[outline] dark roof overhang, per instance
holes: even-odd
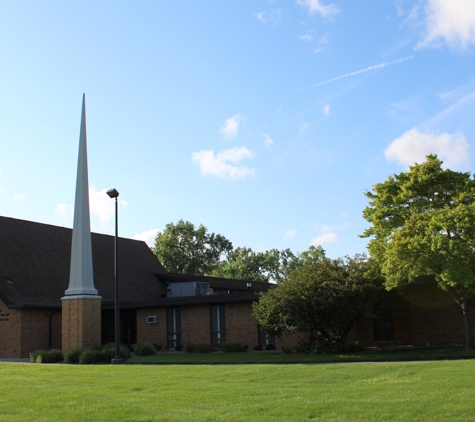
[[[191,296],[168,298],[163,298],[138,301],[124,301],[120,303],[120,308],[125,309],[139,308],[158,307],[176,306],[185,305],[214,304],[232,303],[257,301],[259,299],[259,295],[254,292],[245,292],[245,293],[196,296]],[[102,302],[102,309],[114,309],[114,302]]]

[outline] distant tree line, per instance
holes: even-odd
[[[280,282],[285,278],[286,274],[309,262],[318,261],[325,253],[321,247],[310,246],[308,250],[301,253],[295,254],[289,249],[282,250],[272,249],[262,252],[258,252],[246,247],[233,248],[232,242],[222,235],[208,232],[207,228],[201,224],[197,227],[192,223],[182,219],[175,223],[168,223],[163,231],[158,233],[152,250],[157,257],[168,271],[185,274],[205,275],[217,277],[270,282]]]

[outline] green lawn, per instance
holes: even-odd
[[[230,363],[248,364],[316,363],[343,362],[377,362],[400,361],[438,360],[451,359],[475,359],[475,352],[465,352],[462,347],[452,347],[448,348],[432,348],[368,351],[335,355],[328,354],[320,355],[309,355],[285,354],[278,352],[227,353],[208,353],[208,354],[176,352],[166,353],[160,353],[153,356],[135,357],[127,361],[127,364],[232,364]]]
[[[243,421],[287,421],[330,420],[352,421],[387,420],[468,421],[475,420],[475,362],[471,360],[408,363],[371,363],[320,365],[177,365],[146,366],[140,365],[98,365],[92,366],[66,365],[0,364],[2,391],[0,395],[0,421],[8,421]]]

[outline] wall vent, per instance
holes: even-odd
[[[147,322],[148,324],[152,324],[157,323],[158,319],[157,316],[147,316]]]

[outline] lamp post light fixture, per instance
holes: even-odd
[[[115,188],[107,190],[107,193],[110,198],[115,199],[115,252],[114,256],[115,266],[115,330],[115,355],[111,362],[113,364],[119,364],[123,363],[120,353],[120,319],[119,296],[118,266],[118,202],[119,192]]]

